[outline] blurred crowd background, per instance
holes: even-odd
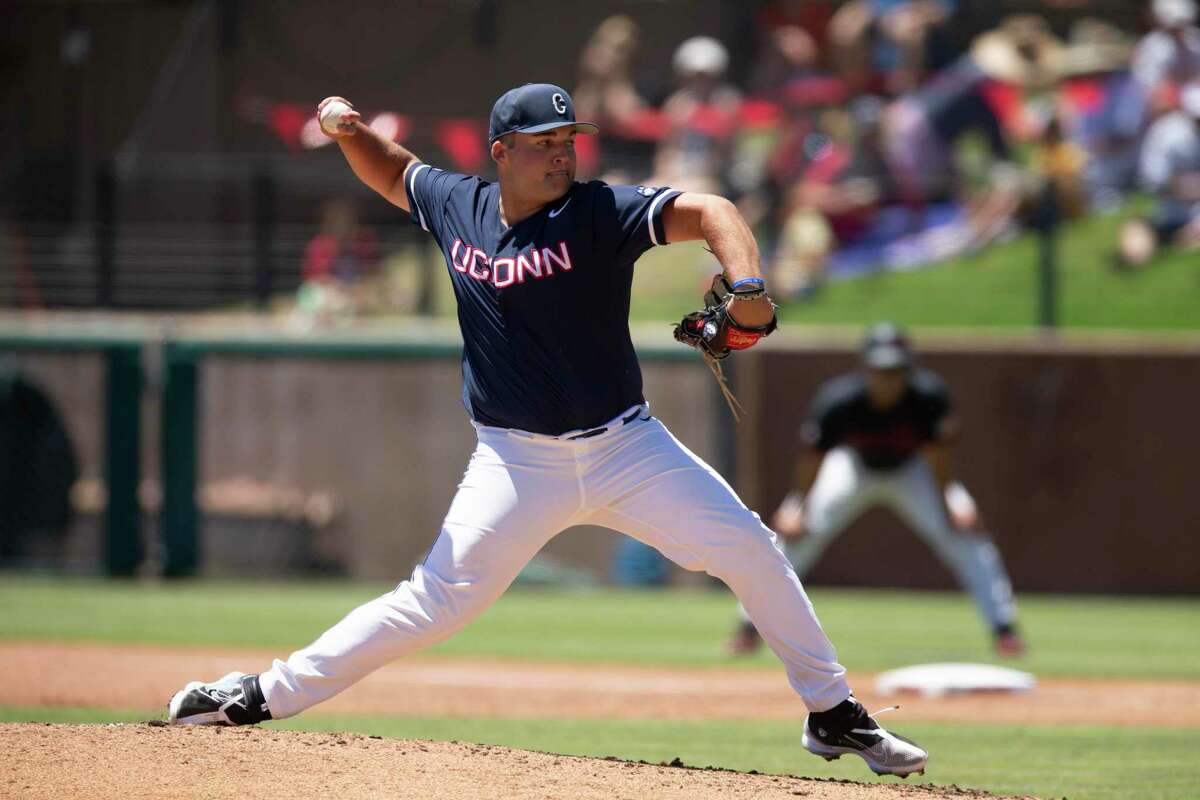
[[[1145,266],[1161,248],[1193,248],[1200,240],[1200,31],[1195,0],[765,0],[757,2],[609,2],[557,9],[501,0],[358,4],[347,10],[259,0],[15,4],[1,40],[0,91],[12,112],[0,124],[0,177],[3,181],[0,304],[17,308],[67,307],[202,308],[242,303],[265,308],[279,297],[315,315],[431,311],[435,267],[395,271],[388,264],[435,261],[398,217],[357,188],[311,116],[316,100],[336,92],[354,100],[372,125],[446,168],[489,174],[485,122],[493,97],[522,80],[553,80],[573,90],[579,115],[600,124],[601,135],[579,140],[580,177],[717,192],[733,197],[757,229],[775,294],[787,301],[813,298],[824,282],[885,269],[908,269],[975,252],[1027,229],[1082,215],[1113,214],[1136,191],[1154,198],[1143,216],[1114,227],[1102,253],[1115,270]]]
[[[672,58],[675,88],[660,104],[640,94],[631,63],[639,41],[636,23],[624,16],[610,17],[596,29],[583,54],[577,88],[579,112],[603,121],[596,169],[609,180],[664,184],[731,195],[764,231],[773,282],[783,297],[806,297],[826,275],[848,275],[882,267],[910,267],[977,250],[1043,218],[1112,212],[1137,188],[1152,193],[1159,204],[1152,220],[1132,223],[1112,252],[1115,267],[1145,264],[1158,244],[1194,247],[1198,241],[1196,182],[1200,109],[1200,37],[1194,0],[1156,0],[1123,22],[1105,15],[1105,3],[1074,0],[1044,2],[1044,12],[1013,14],[981,33],[970,3],[947,0],[856,0],[843,3],[802,1],[771,3],[756,16],[758,46],[746,76],[735,83],[726,46],[715,37],[697,36],[680,43]]]

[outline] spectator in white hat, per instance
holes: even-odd
[[[1197,10],[1196,0],[1153,0],[1151,9],[1156,27],[1144,37],[1138,45],[1133,61],[1133,71],[1136,78],[1150,98],[1153,109],[1161,112],[1172,107],[1176,88],[1200,77],[1200,28],[1196,28]]]
[[[736,122],[741,96],[737,89],[724,79],[730,57],[723,43],[709,36],[695,36],[684,41],[675,52],[673,62],[678,88],[665,102],[663,108],[669,123],[669,133],[659,149],[654,183],[682,187],[687,191],[721,191],[720,174]]]
[[[1200,247],[1200,78],[1185,85],[1180,92],[1180,108],[1161,117],[1150,128],[1144,141],[1140,161],[1140,178],[1145,187],[1156,195],[1158,202],[1154,216],[1147,220],[1132,221],[1122,228],[1120,247],[1122,263],[1129,266],[1139,266],[1151,260],[1162,246],[1172,246],[1190,249]]]

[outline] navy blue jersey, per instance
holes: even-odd
[[[930,370],[915,367],[910,374],[905,392],[893,407],[885,411],[877,410],[869,403],[866,378],[862,373],[842,375],[826,383],[818,390],[801,434],[805,443],[823,452],[838,446],[848,446],[857,451],[866,465],[873,469],[888,470],[901,466],[925,445],[937,439],[940,425],[951,409],[949,394],[942,380]]]
[[[562,198],[507,229],[499,216],[499,184],[418,164],[409,169],[406,182],[412,220],[433,235],[442,250],[454,288],[463,340],[463,401],[471,417],[480,424],[554,435],[598,426],[643,400],[641,374],[629,333],[628,320],[634,261],[652,245],[665,243],[661,211],[678,191],[577,181]]]

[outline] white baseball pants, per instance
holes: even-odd
[[[1015,623],[1016,609],[1011,584],[998,551],[988,534],[980,532],[961,532],[955,529],[946,515],[946,503],[974,507],[974,501],[960,483],[951,483],[944,499],[931,469],[924,458],[915,457],[895,470],[871,470],[853,449],[839,446],[826,454],[815,482],[803,505],[808,535],[786,549],[797,572],[801,577],[808,572],[834,538],[869,507],[880,503],[897,513],[933,550],[974,600],[981,614],[992,628]]]
[[[647,412],[634,421],[593,437],[571,440],[477,425],[478,443],[436,541],[424,562],[397,589],[357,608],[310,645],[260,675],[260,684],[273,718],[287,718],[338,693],[386,663],[450,637],[495,602],[535,554],[559,531],[579,523],[606,526],[649,544],[686,569],[703,570],[725,582],[733,590],[769,646],[785,664],[790,684],[811,711],[828,710],[851,693],[833,647],[819,624],[810,601],[775,536],[712,468],[689,451]]]

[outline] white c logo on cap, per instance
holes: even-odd
[[[565,115],[567,108],[564,96],[560,93],[555,93],[552,97],[552,103],[555,111],[561,115]]]

